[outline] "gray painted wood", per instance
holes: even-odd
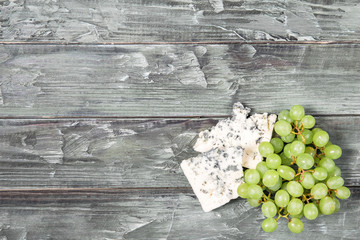
[[[180,240],[197,239],[201,240],[216,239],[270,239],[283,240],[304,238],[309,239],[327,239],[331,240],[344,239],[358,239],[360,232],[359,226],[360,222],[360,188],[353,188],[351,198],[341,202],[341,208],[338,213],[328,216],[322,216],[312,221],[304,220],[304,232],[297,235],[290,233],[287,228],[287,223],[286,219],[281,219],[277,230],[271,234],[261,231],[261,223],[264,218],[259,208],[251,208],[245,200],[238,199],[218,209],[208,213],[203,212],[198,201],[194,195],[186,191],[172,190],[119,190],[115,189],[103,190],[92,190],[56,191],[0,192],[0,236],[4,239],[14,240],[27,239],[101,239],[152,240],[169,239]]]
[[[268,45],[264,44],[252,45],[231,44],[229,45],[151,45],[93,46],[25,45],[0,45],[0,117],[59,117],[110,116],[205,116],[229,115],[234,102],[239,101],[259,112],[267,111],[276,112],[293,104],[303,104],[310,113],[323,114],[360,114],[360,45],[355,44],[327,45],[301,45],[297,44],[281,45]]]
[[[359,17],[360,7],[358,0],[349,0],[345,1],[335,0],[310,0],[302,1],[298,0],[282,1],[272,0],[264,2],[259,0],[251,1],[223,0],[174,0],[170,1],[164,0],[159,1],[121,0],[92,1],[80,0],[45,1],[25,0],[14,1],[2,0],[0,4],[0,39],[6,41],[44,41],[89,43],[104,42],[164,42],[223,41],[266,40],[274,41],[283,40],[307,41],[312,40],[358,40],[360,35]]]
[[[131,188],[154,187],[191,187],[179,167],[181,161],[198,154],[192,148],[199,131],[210,127],[216,124],[217,119],[162,119],[121,120],[0,120],[0,185],[2,189],[91,188],[100,188],[116,187]],[[360,117],[317,117],[318,126],[328,131],[332,142],[339,145],[343,148],[343,156],[336,162],[341,169],[347,186],[360,186],[360,147],[359,143]]]
[[[275,44],[182,45],[178,42],[190,42],[287,41],[346,41],[353,42],[359,39],[360,4],[358,0],[255,1],[191,0],[156,1],[110,0],[104,1],[64,0],[60,1],[0,0],[0,42],[7,42],[0,47],[0,158],[0,239],[187,239],[295,239],[299,237],[313,239],[358,239],[359,233],[360,188],[359,161],[360,44],[327,45]],[[260,227],[263,217],[259,209],[252,208],[243,200],[238,199],[211,213],[204,213],[179,167],[181,160],[197,154],[191,149],[198,132],[213,125],[223,116],[230,114],[232,105],[237,100],[259,112],[265,111],[276,112],[293,104],[302,104],[312,113],[316,113],[319,126],[329,131],[332,140],[344,149],[343,157],[336,161],[342,170],[346,185],[352,187],[352,198],[342,202],[342,209],[338,214],[305,222],[305,232],[300,235],[289,234],[284,220],[275,234],[265,234]],[[133,43],[176,42],[176,45],[111,45],[126,42]],[[63,46],[69,42],[90,44],[82,46]],[[134,120],[133,116],[158,118]],[[194,116],[212,116],[213,118],[195,119]],[[32,45],[45,42],[56,45]]]

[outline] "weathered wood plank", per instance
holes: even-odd
[[[322,114],[360,114],[360,45],[353,44],[341,45],[248,45],[234,44],[232,45],[158,45],[84,46],[24,45],[15,46],[0,45],[0,117],[22,117],[75,116],[79,117],[90,116],[169,116],[230,115],[234,101],[240,101],[260,112],[265,111],[276,112],[293,104],[303,104],[311,113]]]
[[[359,17],[360,9],[358,0],[339,1],[317,0],[302,1],[298,0],[284,1],[271,0],[267,1],[207,0],[194,1],[190,0],[155,1],[125,0],[89,1],[85,0],[75,1],[71,0],[55,1],[49,1],[21,0],[17,1],[3,0],[0,4],[0,39],[6,41],[45,41],[68,42],[160,42],[224,41],[265,40],[275,41],[280,40],[358,40],[360,35]]]
[[[64,188],[107,187],[191,187],[179,167],[182,160],[197,155],[192,147],[200,130],[208,128],[216,124],[216,119],[152,119],[132,120],[127,120],[0,120],[0,185],[2,189]],[[329,132],[332,142],[340,145],[343,149],[343,157],[336,162],[342,170],[342,174],[347,186],[360,186],[360,147],[359,143],[360,117],[317,117],[318,125]]]
[[[266,233],[261,230],[261,223],[264,218],[259,208],[253,208],[248,205],[245,200],[238,199],[212,212],[204,213],[194,195],[185,191],[171,190],[110,190],[66,191],[41,192],[37,191],[21,192],[0,192],[0,208],[1,212],[0,225],[0,237],[17,240],[24,239],[123,239],[131,240],[148,239],[173,239],[180,240],[197,239],[201,240],[210,239],[272,239],[283,240],[304,238],[311,239],[358,239],[360,232],[359,224],[360,204],[360,188],[351,188],[352,194],[350,199],[341,201],[341,208],[338,213],[328,216],[322,216],[312,221],[304,220],[304,232],[297,235],[290,233],[287,228],[287,221],[283,219],[280,220],[278,229],[272,233]]]

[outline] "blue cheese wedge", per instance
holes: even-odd
[[[199,200],[204,211],[208,212],[225,204],[231,200],[238,197],[237,188],[242,182],[243,170],[241,165],[241,161],[243,154],[243,147],[230,147],[226,149],[213,149],[196,157],[185,160],[181,163],[181,167],[190,184]]]
[[[199,152],[207,152],[213,149],[226,149],[230,147],[236,147],[241,146],[244,150],[244,154],[242,160],[242,166],[248,168],[255,169],[257,164],[262,161],[262,157],[259,152],[258,149],[259,144],[263,141],[270,141],[272,136],[273,129],[276,119],[276,115],[274,114],[268,115],[267,113],[259,114],[255,114],[248,117],[250,110],[249,108],[245,108],[241,103],[235,103],[233,110],[233,115],[232,119],[227,119],[219,121],[216,126],[212,127],[210,130],[206,130],[199,133],[199,137],[193,148]]]
[[[217,208],[238,197],[237,190],[238,186],[242,183],[243,171],[242,167],[255,168],[258,163],[262,161],[262,157],[258,151],[258,145],[263,141],[270,141],[276,119],[276,115],[260,114],[255,114],[249,117],[250,109],[245,107],[240,103],[235,103],[233,109],[233,118],[219,121],[217,125],[208,130],[200,132],[197,141],[194,146],[195,150],[202,153],[196,157],[185,160],[181,163],[181,167],[190,184],[199,200],[204,211],[207,212]]]

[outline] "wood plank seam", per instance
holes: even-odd
[[[215,41],[183,42],[96,42],[92,43],[72,42],[55,42],[41,41],[37,42],[17,41],[12,42],[6,41],[0,41],[0,44],[5,45],[71,45],[78,46],[111,45],[204,45],[217,44],[221,45],[236,44],[248,44],[255,45],[268,44],[279,45],[288,44],[311,45],[320,45],[343,44],[360,44],[360,40],[343,40],[339,41]]]
[[[150,119],[148,120],[155,119],[204,119],[208,118],[217,119],[222,119],[231,117],[231,115],[193,115],[189,116],[41,116],[43,117],[19,116],[14,117],[6,116],[0,116],[0,120],[47,120],[45,119],[51,120],[55,120],[60,119],[64,120],[69,119],[77,119],[79,120],[94,119],[119,120],[124,119],[129,119],[133,120],[142,119]],[[360,114],[312,114],[312,116],[317,117],[360,117]]]
[[[126,193],[133,192],[139,192],[143,191],[145,192],[152,191],[156,191],[160,193],[165,192],[189,193],[193,194],[192,187],[139,187],[137,188],[52,188],[48,188],[44,189],[40,188],[24,189],[0,189],[0,196],[5,195],[2,193],[25,193],[29,194],[44,193],[62,193],[67,194],[74,193],[82,193],[103,192],[110,192],[115,193],[128,192]],[[360,186],[348,186],[344,185],[347,187],[354,190],[359,190]]]

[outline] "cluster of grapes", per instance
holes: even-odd
[[[341,147],[330,143],[328,133],[319,128],[314,128],[315,120],[313,116],[305,114],[304,107],[295,104],[290,110],[281,110],[274,128],[279,137],[272,138],[270,142],[262,142],[259,146],[259,152],[266,160],[258,164],[256,168],[246,170],[244,176],[245,182],[238,187],[239,197],[246,198],[251,206],[256,207],[262,205],[261,210],[266,218],[262,224],[262,229],[266,232],[272,232],[277,229],[279,219],[284,216],[288,221],[288,227],[291,232],[296,233],[302,232],[304,227],[300,219],[304,217],[310,220],[317,218],[320,214],[329,215],[338,211],[340,207],[339,199],[346,199],[350,197],[350,190],[343,185],[344,181],[341,175],[341,170],[335,165],[334,160],[339,158],[342,154]]]

